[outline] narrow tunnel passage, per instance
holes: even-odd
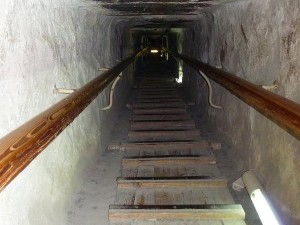
[[[296,103],[300,102],[299,94],[300,51],[299,40],[300,30],[299,15],[300,3],[296,0],[271,0],[262,2],[258,0],[234,1],[213,0],[209,1],[110,1],[54,0],[50,2],[9,0],[4,0],[1,4],[3,11],[0,17],[0,86],[2,90],[0,96],[0,138],[0,179],[0,224],[92,224],[107,223],[107,211],[103,211],[105,205],[112,204],[116,194],[115,177],[120,176],[118,167],[124,151],[105,152],[111,141],[123,142],[129,131],[125,122],[135,118],[143,119],[145,115],[135,115],[131,118],[129,109],[124,107],[128,102],[131,107],[137,95],[135,87],[147,77],[156,76],[178,82],[176,88],[188,106],[188,110],[205,140],[222,143],[222,149],[213,152],[217,160],[220,172],[228,181],[228,187],[235,202],[244,206],[247,224],[260,224],[247,193],[234,192],[230,186],[248,169],[255,172],[276,211],[284,224],[299,224],[300,205],[296,197],[300,194],[299,159],[299,136],[293,134],[288,127],[278,126],[217,83],[212,81],[213,103],[222,106],[220,110],[211,108],[208,102],[207,84],[197,72],[181,60],[176,59],[164,49],[190,57],[226,72],[234,74],[258,87],[266,88],[275,94],[291,100]],[[38,133],[69,110],[72,115],[79,112],[72,108],[74,102],[87,100],[82,97],[74,98],[84,85],[99,75],[108,76],[111,72],[103,72],[145,47],[150,47],[148,54],[136,60],[122,72],[122,76],[115,87],[112,107],[107,111],[100,110],[109,105],[110,87],[101,90],[90,105],[82,104],[81,110],[87,107],[77,118],[65,117],[50,128],[36,143],[34,153],[29,146]],[[150,99],[143,103],[180,108],[179,98],[170,89],[166,91],[157,84],[154,91],[164,100]],[[186,114],[164,116],[160,112],[155,117],[156,121],[165,121],[164,128],[181,125],[178,121],[190,120]],[[16,134],[12,131],[36,116],[43,112],[34,128],[28,131],[23,125]],[[299,110],[290,117],[278,108],[269,110],[280,113],[288,123],[298,124]],[[70,104],[46,118],[48,108],[59,102],[63,104],[64,100]],[[142,130],[158,124],[135,123]],[[57,87],[73,93],[66,96],[57,92]],[[16,165],[19,171],[7,175]],[[19,157],[27,157],[27,161],[18,161]],[[17,151],[27,145],[24,152]],[[24,135],[18,136],[23,128]],[[118,127],[116,121],[124,124]],[[102,204],[95,205],[95,199]],[[189,133],[188,138],[196,134]],[[88,190],[85,194],[79,190]],[[7,138],[12,133],[14,138]],[[189,122],[183,126],[190,127]]]

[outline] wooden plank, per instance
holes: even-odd
[[[170,102],[183,102],[183,99],[179,97],[175,97],[173,98],[167,98],[151,99],[139,99],[138,98],[137,103],[155,103]]]
[[[138,169],[137,177],[153,177],[154,175],[154,166],[139,166]]]
[[[220,149],[221,145],[221,143],[212,143],[204,141],[195,141],[193,142],[165,142],[135,143],[111,143],[108,148],[110,150],[163,150],[195,150],[209,148],[216,149]]]
[[[178,98],[181,97],[177,94],[169,94],[157,95],[153,96],[155,95],[143,94],[139,94],[138,99],[138,100],[145,99],[155,99],[170,98]]]
[[[199,139],[200,135],[200,130],[196,129],[195,130],[181,131],[129,131],[128,136],[130,141],[150,142],[161,141],[191,141]]]
[[[178,188],[182,187],[187,188],[195,187],[199,188],[204,187],[227,187],[227,180],[223,179],[212,178],[205,176],[199,176],[195,177],[194,176],[190,177],[129,177],[123,178],[121,177],[117,178],[117,187],[120,188]]]
[[[188,114],[172,114],[158,115],[154,114],[150,115],[141,115],[133,114],[132,119],[134,121],[175,121],[186,120],[191,119],[191,116]]]
[[[166,165],[160,166],[155,166],[154,171],[154,175],[157,177],[175,177],[196,176],[204,176],[219,177],[221,176],[219,171],[215,164],[200,164],[198,165],[175,165],[169,166],[171,165],[165,166]],[[127,168],[131,168],[133,167],[129,167]],[[127,176],[130,177],[130,176],[131,175]]]
[[[122,220],[163,220],[186,219],[197,219],[210,220],[208,219],[216,220],[229,219],[233,220],[236,219],[241,220],[245,218],[245,214],[243,209],[241,205],[221,205],[216,205],[166,205],[168,206],[162,205],[147,205],[139,206],[110,205],[109,212],[109,218],[111,221]]]
[[[245,221],[243,220],[232,220],[228,219],[220,220],[211,220],[213,219],[205,220],[206,219],[200,220],[199,220],[179,219],[175,220],[133,220],[121,221],[111,221],[110,225],[171,225],[169,224],[176,225],[224,225],[246,225]]]
[[[139,166],[143,165],[144,166],[148,165],[152,166],[161,165],[190,165],[197,164],[195,165],[206,164],[213,164],[217,163],[215,157],[211,156],[171,156],[159,157],[153,156],[155,157],[151,157],[147,156],[149,157],[138,157],[122,158],[122,166],[125,167],[135,166]]]
[[[195,122],[192,120],[188,120],[184,121],[168,121],[150,122],[131,122],[130,126],[131,130],[188,130],[195,129]]]
[[[161,103],[136,103],[131,106],[135,109],[137,108],[141,109],[162,108],[184,108],[188,106],[183,102],[165,102]]]
[[[135,114],[142,115],[161,114],[185,114],[187,112],[186,107],[181,107],[183,108],[163,108],[145,109],[133,109],[133,113]]]

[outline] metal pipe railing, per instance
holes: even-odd
[[[7,135],[0,139],[0,192],[29,164],[29,163],[53,141],[102,91],[106,87],[129,65],[135,61],[135,59],[143,54],[145,50],[144,50],[122,61],[112,68],[94,79],[62,100],[52,106],[35,117]]]
[[[241,78],[234,75],[211,66],[198,60],[192,59],[188,57],[181,54],[174,53],[166,50],[175,57],[180,59],[198,71],[199,69],[205,73],[208,77],[216,82],[228,90],[247,104],[251,106],[259,112],[295,137],[300,141],[300,104],[297,103],[264,89]]]

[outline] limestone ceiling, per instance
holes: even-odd
[[[174,0],[153,0],[149,1],[145,0],[97,0],[97,2],[101,4],[102,7],[117,15],[196,15],[198,10],[209,8],[217,5],[225,1],[219,0],[180,0],[182,1]]]

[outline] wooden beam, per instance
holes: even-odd
[[[183,99],[181,97],[177,97],[175,98],[167,98],[163,99],[165,98],[155,99],[139,99],[138,98],[137,103],[155,103],[170,102],[183,102]]]
[[[188,130],[195,129],[195,122],[192,120],[187,120],[185,121],[169,121],[149,122],[131,122],[130,126],[131,130],[174,130]]]
[[[187,188],[220,187],[227,187],[227,180],[223,179],[211,178],[207,176],[201,176],[203,177],[197,176],[199,177],[131,177],[125,178],[121,177],[117,178],[117,187],[120,188],[183,188],[181,187]]]
[[[109,221],[135,220],[163,220],[186,219],[209,220],[241,220],[245,219],[245,213],[241,205],[225,205],[218,204],[216,205],[110,205],[109,212]]]
[[[135,103],[131,106],[135,109],[137,108],[141,109],[162,108],[184,108],[188,106],[183,102],[165,102],[161,103],[157,102],[159,103]]]
[[[164,142],[144,143],[111,143],[108,148],[110,150],[163,150],[194,150],[206,148],[212,148],[213,150],[220,149],[221,147],[221,143],[211,143],[204,141],[200,142]]]
[[[191,141],[196,140],[200,138],[200,130],[196,129],[197,130],[179,131],[130,131],[128,134],[129,140],[137,142],[138,141],[143,142],[147,142],[152,141],[150,142],[161,141]]]
[[[134,114],[143,115],[162,114],[185,114],[187,111],[186,107],[181,107],[183,108],[163,108],[145,109],[133,109],[133,112]]]
[[[151,166],[170,165],[192,165],[209,164],[213,164],[217,163],[215,157],[211,156],[184,156],[178,155],[180,156],[175,156],[155,157],[139,157],[123,158],[122,161],[122,165],[123,167],[144,166]]]
[[[191,116],[188,114],[170,114],[158,115],[154,114],[150,115],[139,115],[133,114],[132,116],[132,120],[135,121],[178,121],[187,120],[191,119]]]

